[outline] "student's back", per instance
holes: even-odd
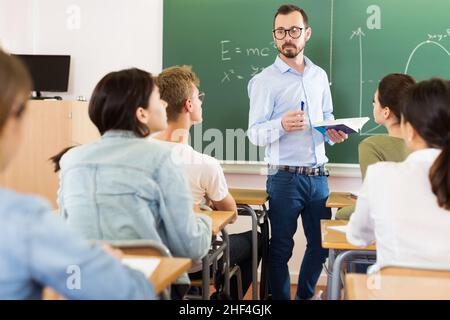
[[[177,167],[172,161],[169,150],[145,139],[150,133],[164,129],[167,125],[165,108],[167,104],[160,98],[159,89],[150,73],[138,69],[129,69],[110,73],[101,79],[94,90],[89,106],[89,117],[102,135],[99,140],[88,145],[77,147],[53,157],[57,170],[61,169],[58,202],[61,213],[67,220],[70,226],[82,233],[88,239],[116,240],[133,239],[149,239],[159,241],[166,245],[173,255],[198,259],[207,253],[211,239],[211,219],[207,216],[196,215],[192,209],[192,199],[181,168]]]
[[[432,79],[414,85],[407,89],[402,99],[401,117],[402,135],[407,146],[412,152],[405,161],[400,163],[382,162],[369,166],[356,206],[356,210],[349,221],[346,240],[355,245],[364,246],[376,241],[377,249],[377,267],[396,266],[450,270],[450,187],[449,183],[450,169],[450,82],[439,79]]]
[[[65,154],[61,160],[60,189],[58,198],[61,212],[70,226],[79,231],[88,239],[111,239],[115,240],[132,239],[150,239],[159,241],[167,245],[172,253],[178,256],[202,257],[210,241],[207,223],[195,217],[191,210],[192,204],[192,197],[186,186],[182,170],[173,164],[169,150],[158,144],[137,137],[130,131],[113,131],[105,132],[101,139],[91,144],[74,148]]]
[[[117,260],[105,254],[101,248],[88,245],[85,241],[66,226],[52,213],[49,204],[37,197],[21,195],[5,189],[0,189],[0,299],[41,299],[43,287],[49,286],[65,297],[71,299],[134,299],[155,298],[154,294],[148,281],[142,273],[126,268]],[[75,270],[81,270],[77,281]],[[76,286],[78,280],[81,286]]]
[[[365,181],[366,188],[361,190],[360,198],[369,200],[364,202],[370,209],[370,216],[362,216],[356,215],[357,209],[351,220],[350,224],[357,224],[375,230],[377,249],[377,266],[381,267],[385,266],[396,265],[425,268],[450,269],[450,212],[438,206],[435,195],[430,188],[429,173],[431,166],[441,151],[437,149],[425,149],[412,153],[403,163],[381,162],[369,167]],[[350,240],[354,244],[367,245],[370,239],[363,236],[364,240],[350,236]],[[386,177],[390,179],[386,184]]]

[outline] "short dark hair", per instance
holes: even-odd
[[[438,205],[446,210],[450,210],[450,81],[436,78],[429,80],[420,82],[408,88],[403,97],[401,111],[403,123],[408,121],[430,148],[438,148],[442,150],[430,169],[429,176],[432,190],[437,198]]]
[[[400,103],[401,101],[401,97],[405,90],[415,83],[415,80],[410,75],[398,73],[392,73],[384,77],[380,82],[378,86],[378,99],[382,107],[388,107],[393,113],[397,118],[399,122],[400,120],[401,113],[400,111],[401,107]]]
[[[305,11],[301,8],[295,5],[291,4],[284,4],[279,7],[274,17],[274,27],[275,25],[275,21],[278,15],[287,15],[293,12],[300,12],[303,18],[304,23],[306,28],[310,27],[309,26],[309,20],[307,15]]]
[[[89,105],[89,117],[98,129],[101,135],[110,130],[124,130],[131,131],[138,137],[147,137],[150,133],[150,129],[139,121],[136,116],[136,111],[139,107],[148,108],[150,95],[155,87],[155,81],[151,74],[145,71],[134,68],[110,73],[103,77],[96,86],[92,95]],[[71,149],[76,146],[71,146],[64,149],[49,159],[53,163],[55,172],[60,171],[60,162],[63,156]]]
[[[103,77],[94,89],[89,105],[89,116],[91,120],[96,126],[102,135],[109,130],[126,130],[134,132],[139,137],[147,137],[150,133],[149,128],[138,120],[136,116],[136,111],[139,107],[148,108],[149,98],[155,86],[155,82],[151,74],[139,69],[133,68],[110,73]]]

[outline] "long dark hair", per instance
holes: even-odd
[[[151,74],[139,69],[134,68],[110,73],[103,77],[94,89],[89,105],[89,117],[99,131],[101,135],[110,130],[124,130],[131,131],[138,137],[147,137],[150,133],[149,128],[138,120],[136,116],[136,112],[139,107],[148,108],[151,94],[155,87],[155,80]],[[66,152],[73,148],[73,146],[64,149],[56,155],[50,158],[54,165],[54,172],[60,171],[60,160]]]
[[[429,175],[433,193],[437,196],[437,200],[440,207],[450,210],[450,81],[435,78],[430,80],[418,83],[408,89],[404,96],[401,112],[403,121],[409,122],[417,132],[425,141],[429,147],[442,149],[440,154],[433,164],[430,170]]]

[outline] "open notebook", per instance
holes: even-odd
[[[347,134],[356,133],[360,131],[364,125],[370,119],[367,117],[363,117],[361,118],[351,118],[332,120],[328,120],[320,122],[313,123],[313,127],[320,132],[325,136],[327,130],[334,129],[338,131],[342,131]]]
[[[129,267],[137,270],[142,272],[148,278],[151,276],[156,269],[160,262],[160,259],[156,258],[150,258],[140,257],[138,258],[125,258],[121,260],[123,264],[127,265]]]

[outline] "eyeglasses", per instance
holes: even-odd
[[[297,27],[292,27],[289,29],[279,28],[273,30],[274,37],[278,40],[283,40],[286,36],[287,33],[289,33],[290,37],[294,39],[298,39],[301,36],[303,28]]]
[[[203,102],[205,96],[205,92],[199,92],[198,97],[201,102]]]

